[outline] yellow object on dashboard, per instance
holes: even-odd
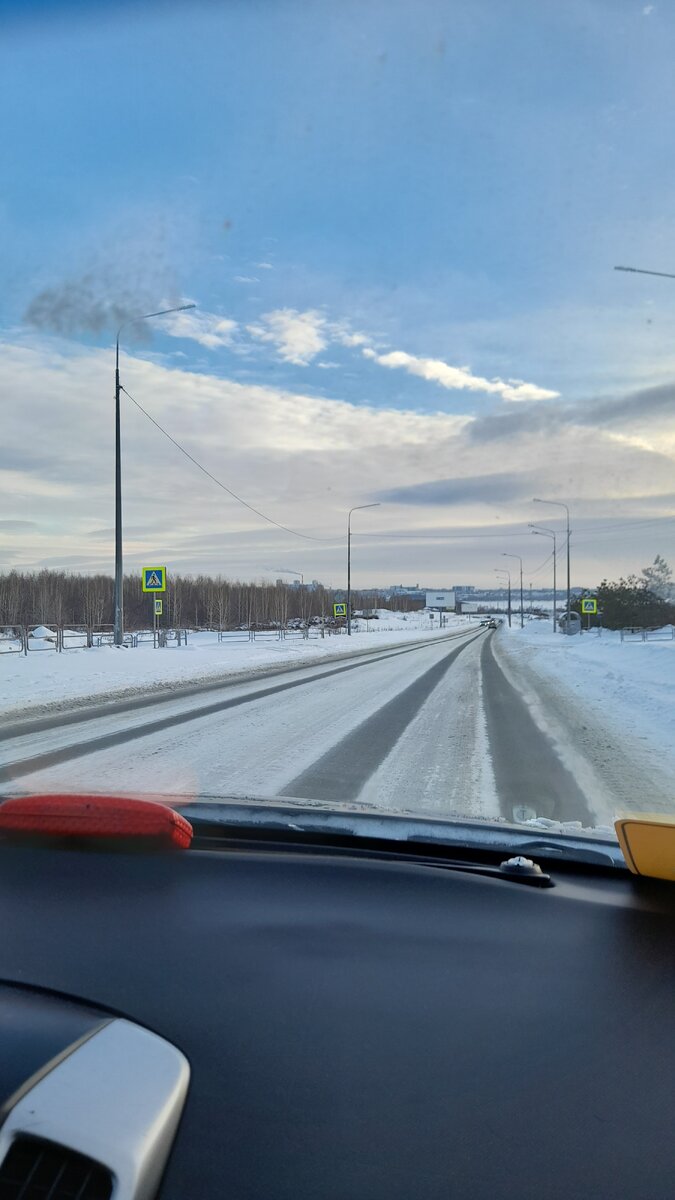
[[[623,855],[630,870],[636,874],[675,882],[675,817],[661,814],[640,814],[642,815],[621,818],[615,822],[615,828]]]

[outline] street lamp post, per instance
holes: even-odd
[[[130,318],[118,328],[116,339],[115,372],[115,569],[114,592],[114,644],[120,647],[123,643],[123,556],[122,511],[121,462],[121,432],[119,355],[120,333],[130,324],[151,318],[195,308],[193,303]]]
[[[555,531],[542,527],[537,526],[530,523],[529,526],[533,534],[547,536],[553,540],[553,628],[555,633],[557,626],[557,586],[556,563],[557,554],[556,553],[556,535]]]
[[[566,564],[567,570],[566,593],[566,614],[567,626],[569,629],[569,624],[571,604],[570,573],[570,517],[569,508],[567,504],[563,502],[550,500],[546,499],[534,498],[533,502],[542,503],[564,508],[566,513]]]
[[[347,557],[347,634],[351,637],[351,516],[353,512],[369,508],[380,506],[379,501],[365,505],[355,506],[349,510],[348,519],[348,534]]]
[[[521,630],[524,626],[523,592],[523,561],[521,556],[511,553],[503,552],[501,556],[512,557],[518,559],[520,566],[520,624]]]
[[[508,624],[510,629],[512,622],[511,599],[511,572],[507,569],[495,569],[495,573],[506,575],[508,579],[508,593],[507,610]]]

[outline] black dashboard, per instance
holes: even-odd
[[[620,1197],[658,1200],[672,1195],[675,1172],[675,1016],[674,889],[601,867],[548,864],[555,887],[539,888],[449,867],[439,860],[352,853],[345,847],[213,842],[188,851],[162,854],[0,844],[0,1079],[5,1103],[61,1047],[102,1022],[123,1019],[164,1038],[190,1063],[187,1097],[159,1193],[163,1200],[227,1197],[265,1200],[446,1199]]]

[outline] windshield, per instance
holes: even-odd
[[[0,71],[3,104],[0,322],[3,423],[0,463],[0,789],[3,796],[32,791],[121,792],[209,800],[244,797],[458,820],[513,823],[611,837],[619,814],[675,811],[675,485],[675,260],[671,224],[675,12],[668,4],[576,0],[557,6],[529,0],[318,2],[46,4],[4,3]]]

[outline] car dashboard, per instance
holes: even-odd
[[[443,853],[437,846],[304,833],[293,814],[274,832],[205,821],[189,850],[171,852],[8,839],[0,842],[0,1078],[4,1103],[0,1142],[0,1198],[71,1197],[68,1191],[30,1192],[30,1175],[49,1159],[67,1177],[87,1182],[81,1200],[144,1196],[287,1200],[510,1198],[628,1197],[645,1200],[671,1196],[675,1165],[672,1131],[675,1069],[673,889],[601,862],[571,863],[539,853],[550,886],[530,886],[514,877],[500,877],[496,851]]]

